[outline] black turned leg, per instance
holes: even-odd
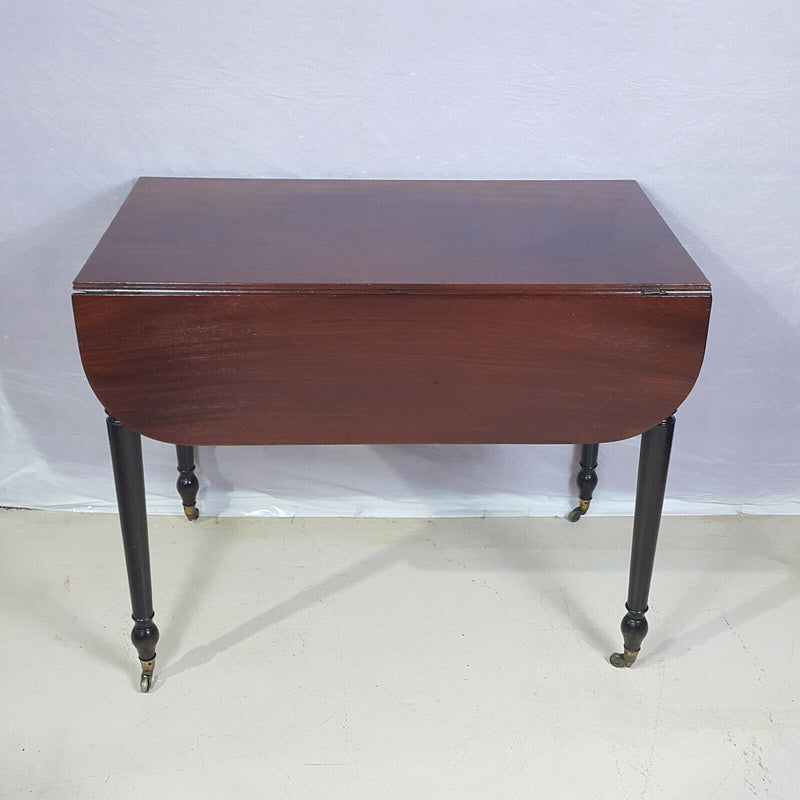
[[[610,661],[616,667],[630,667],[635,661],[648,628],[646,613],[664,497],[675,422],[673,415],[645,433],[641,438],[628,593],[626,606],[627,612],[621,623],[625,652],[612,654]]]
[[[580,469],[576,480],[579,490],[579,505],[568,514],[567,519],[572,522],[578,521],[588,510],[598,479],[596,472],[599,444],[583,444],[581,450]]]
[[[122,533],[134,623],[131,638],[138,653],[142,668],[140,687],[142,692],[147,692],[151,686],[159,631],[153,620],[154,614],[152,598],[149,552],[141,442],[140,435],[108,414],[107,423],[120,523]]]
[[[189,521],[197,520],[199,514],[196,505],[196,499],[199,487],[199,483],[194,471],[195,469],[193,450],[193,446],[176,445],[178,464],[179,477],[177,481],[177,489],[182,500],[185,515]]]

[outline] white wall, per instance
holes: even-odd
[[[2,260],[0,264],[0,504],[47,508],[108,509],[114,504],[102,409],[88,388],[79,363],[69,303],[71,282],[138,175],[441,178],[636,178],[711,281],[715,295],[708,352],[698,385],[679,412],[667,510],[798,510],[798,351],[800,220],[799,7],[796,2],[557,2],[329,2],[110,2],[33,2],[6,4],[0,29]],[[204,512],[331,513],[352,514],[564,513],[570,506],[575,457],[574,447],[473,447],[201,448]],[[635,480],[636,441],[603,446],[596,513],[628,511]],[[173,452],[166,444],[145,444],[150,509],[175,511]]]

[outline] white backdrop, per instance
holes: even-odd
[[[389,1],[145,2],[32,0],[5,5],[0,33],[1,128],[0,504],[50,509],[111,510],[114,501],[102,408],[89,390],[79,363],[69,301],[72,281],[138,175],[409,178],[636,178],[713,284],[714,306],[706,362],[695,390],[678,413],[667,511],[771,511],[799,513],[798,345],[800,224],[799,6],[795,1],[625,2]],[[573,447],[420,447],[201,448],[198,457],[203,513],[435,515],[464,514],[562,514],[572,506],[576,451]],[[602,446],[595,513],[629,512],[635,480],[636,440]],[[179,513],[173,450],[165,444],[145,442],[149,509]]]

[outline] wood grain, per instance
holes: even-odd
[[[521,292],[537,286],[539,291],[611,291],[665,285],[674,289],[708,291],[708,283],[635,181],[375,181],[249,180],[141,178],[136,184],[75,282],[75,290],[209,290],[383,293],[390,290],[429,293]]]
[[[76,293],[73,300],[83,366],[95,392],[108,411],[138,432],[163,441],[204,445],[358,443],[541,443],[602,442],[630,437],[649,428],[674,411],[692,387],[702,362],[710,302],[708,297],[625,295],[282,295],[244,294],[151,296],[132,294],[112,296]]]
[[[639,434],[673,412],[694,384],[704,355],[711,287],[634,181],[357,181],[223,180],[146,178],[138,181],[75,282],[73,301],[81,358],[95,394],[113,415],[141,434],[179,444],[601,442]]]

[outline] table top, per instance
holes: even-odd
[[[635,181],[407,181],[157,178],[139,179],[73,285],[77,292],[246,291],[264,293],[504,293],[615,292],[710,293],[707,281]]]
[[[75,282],[73,305],[82,362],[92,388],[109,413],[149,437],[180,444],[460,443],[597,442],[625,438],[648,429],[673,412],[690,391],[702,363],[711,304],[710,285],[634,181],[368,181],[139,178]]]

